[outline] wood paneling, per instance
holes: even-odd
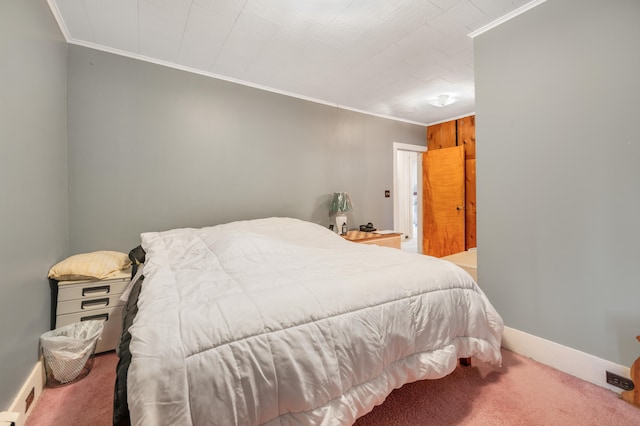
[[[440,257],[464,251],[465,247],[465,184],[464,173],[465,169],[464,150],[461,146],[430,151],[423,153],[423,253],[436,257]]]
[[[477,246],[476,233],[476,159],[467,159],[465,162],[465,249],[467,250]]]
[[[465,150],[465,159],[476,159],[475,148],[476,143],[475,136],[475,116],[468,116],[457,120],[457,145],[463,145]]]
[[[427,128],[427,146],[428,150],[432,150],[446,148],[455,147],[457,138],[456,127],[456,120],[429,126]]]

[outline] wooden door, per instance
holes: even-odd
[[[465,251],[465,156],[463,146],[432,150],[423,153],[423,253],[432,256],[441,257],[456,253]]]

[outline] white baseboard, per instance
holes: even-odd
[[[17,412],[17,420],[13,420],[16,426],[24,426],[26,420],[28,416],[33,410],[42,392],[45,381],[45,375],[43,362],[41,358],[35,365],[10,407],[7,414],[13,419]],[[27,412],[26,405],[26,400],[32,389],[34,390],[34,397]]]
[[[562,345],[509,327],[505,327],[502,342],[502,347],[576,377],[620,394],[621,389],[606,383],[606,370],[630,379],[630,368],[626,367]]]
[[[19,413],[3,411],[1,412],[0,413],[0,426],[11,426],[15,425],[19,417]]]

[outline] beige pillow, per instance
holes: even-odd
[[[95,279],[104,279],[115,275],[122,270],[127,268],[131,263],[127,254],[114,251],[98,251],[94,252],[75,255],[69,257],[58,263],[50,269],[48,277],[59,281],[70,280]]]

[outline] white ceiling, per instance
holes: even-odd
[[[473,43],[468,34],[527,4],[532,5],[532,0],[49,0],[49,4],[68,42],[121,54],[350,109],[422,124],[430,124],[470,114],[475,111],[474,90]],[[444,93],[458,99],[456,103],[440,108],[428,104]]]

